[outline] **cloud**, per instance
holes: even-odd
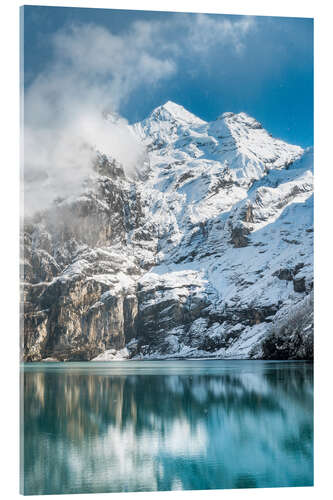
[[[210,49],[217,46],[221,49],[230,49],[235,53],[241,53],[245,47],[245,42],[248,36],[255,27],[255,21],[253,17],[248,16],[241,18],[226,18],[223,16],[216,17],[203,14],[196,15],[194,23],[188,20],[188,30],[189,28],[188,44],[194,51],[202,54],[206,53]]]
[[[142,24],[134,24],[129,33],[121,36],[113,34],[105,28],[94,25],[73,26],[69,30],[58,33],[54,38],[54,44],[56,57],[69,67],[71,71],[88,78],[92,73],[94,79],[99,78],[111,77],[115,81],[119,81],[125,86],[124,93],[129,92],[132,87],[136,85],[139,79],[141,84],[151,84],[166,76],[170,76],[175,70],[175,66],[173,60],[157,58],[152,55],[153,41],[153,31]]]
[[[105,119],[105,113],[116,113],[121,103],[125,101],[132,91],[141,85],[156,85],[162,79],[171,75],[175,70],[174,62],[166,58],[160,59],[152,55],[149,50],[151,39],[140,26],[125,36],[116,36],[104,28],[93,25],[80,25],[58,32],[52,38],[54,57],[51,64],[37,77],[25,92],[24,115],[25,119],[24,138],[25,208],[26,213],[45,208],[54,197],[74,194],[82,189],[82,181],[87,175],[92,174],[92,165],[95,149],[116,158],[123,164],[126,171],[129,175],[142,160],[143,149],[128,127],[126,120],[118,118],[112,122]]]

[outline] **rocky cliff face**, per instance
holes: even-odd
[[[121,165],[113,159],[98,154],[95,166],[95,176],[86,183],[79,197],[55,201],[50,209],[25,221],[23,238],[24,254],[22,269],[24,304],[24,359],[30,361],[52,358],[62,360],[131,358],[198,357],[246,358],[250,357],[291,358],[308,358],[312,356],[313,317],[311,296],[313,284],[312,240],[313,236],[313,153],[271,137],[256,120],[244,114],[225,113],[212,123],[205,122],[174,103],[169,102],[158,108],[144,121],[132,126],[132,131],[146,147],[147,159],[139,177],[127,178]],[[303,312],[293,331],[283,330],[283,323],[301,308]]]

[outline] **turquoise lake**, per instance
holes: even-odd
[[[191,361],[131,361],[76,363],[32,363],[22,365],[22,427],[24,431],[21,442],[21,492],[29,495],[107,492],[277,487],[313,485],[313,367],[311,363],[301,362],[195,360]]]

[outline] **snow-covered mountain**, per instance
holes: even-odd
[[[312,358],[313,323],[312,300],[313,274],[313,152],[274,138],[254,119],[245,114],[224,113],[213,122],[207,123],[175,103],[168,102],[153,111],[146,120],[131,126],[131,131],[145,146],[147,154],[135,177],[129,178],[116,160],[99,153],[95,166],[98,175],[79,197],[60,201],[25,223],[24,246],[24,356],[25,360],[54,359],[93,359],[197,357],[245,358],[249,357]]]

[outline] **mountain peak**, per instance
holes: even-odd
[[[261,123],[257,121],[257,120],[246,113],[244,112],[237,113],[229,112],[225,112],[218,116],[217,120],[223,120],[225,121],[227,125],[232,124],[232,123],[242,125],[249,128],[256,129],[262,129],[263,127]]]
[[[181,105],[169,100],[164,104],[159,106],[153,110],[150,116],[155,119],[162,121],[168,121],[172,120],[189,123],[206,123],[206,122],[187,110]]]
[[[184,107],[170,100],[167,101],[167,102],[160,106],[160,107],[165,109],[172,113],[172,112],[175,113],[180,112],[185,110],[186,111]]]

